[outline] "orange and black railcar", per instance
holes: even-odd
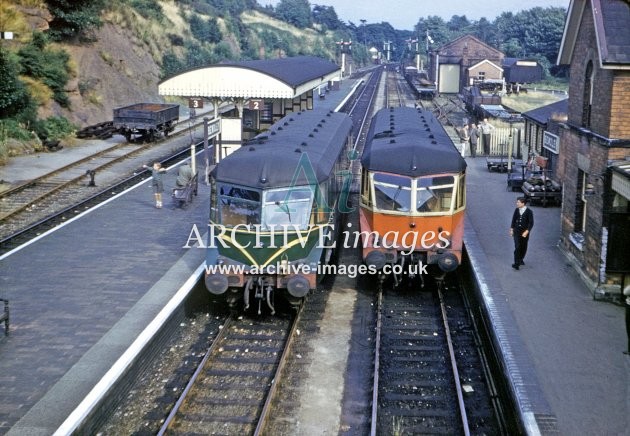
[[[373,117],[361,161],[360,219],[363,261],[368,265],[387,273],[399,271],[429,272],[437,267],[444,272],[455,271],[461,262],[466,202],[465,181],[466,163],[441,124],[432,113],[418,108],[399,107],[379,110]]]

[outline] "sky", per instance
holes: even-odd
[[[315,0],[308,0],[311,5],[333,6],[339,19],[347,23],[352,22],[357,26],[361,25],[361,19],[366,19],[366,24],[373,23],[389,22],[396,30],[412,30],[419,18],[438,15],[447,21],[454,15],[464,15],[470,20],[477,20],[484,17],[491,21],[497,16],[506,11],[516,12],[537,7],[561,7],[567,10],[571,0],[485,0],[478,2],[469,0]],[[260,5],[276,5],[280,0],[257,0]]]

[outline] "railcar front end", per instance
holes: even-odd
[[[393,265],[400,265],[405,271],[420,272],[425,270],[424,265],[436,265],[444,272],[454,271],[461,263],[465,205],[465,174],[459,173],[432,175],[415,178],[401,175],[366,171],[363,178],[360,213],[361,234],[363,241],[363,259],[367,265],[371,265],[380,270],[392,270]]]

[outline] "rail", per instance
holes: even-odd
[[[212,434],[218,431],[231,434],[262,434],[276,393],[276,385],[280,379],[295,336],[300,315],[304,305],[290,318],[275,317],[266,319],[241,317],[231,316],[211,345],[159,431],[158,435],[196,431],[202,434]],[[244,390],[248,390],[246,396],[240,393]]]
[[[460,380],[459,372],[457,366],[457,361],[454,350],[450,331],[449,327],[448,318],[440,284],[439,284],[437,290],[445,333],[446,340],[450,358],[450,362],[454,380],[456,393],[458,401],[458,406],[463,429],[465,435],[470,436],[470,431],[464,401],[462,386]]]

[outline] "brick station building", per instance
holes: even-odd
[[[560,151],[558,163],[558,176],[563,182],[560,247],[569,258],[597,296],[618,296],[624,284],[630,283],[630,2],[626,0],[572,0],[569,7],[558,63],[570,65],[570,77],[568,119],[559,132]]]

